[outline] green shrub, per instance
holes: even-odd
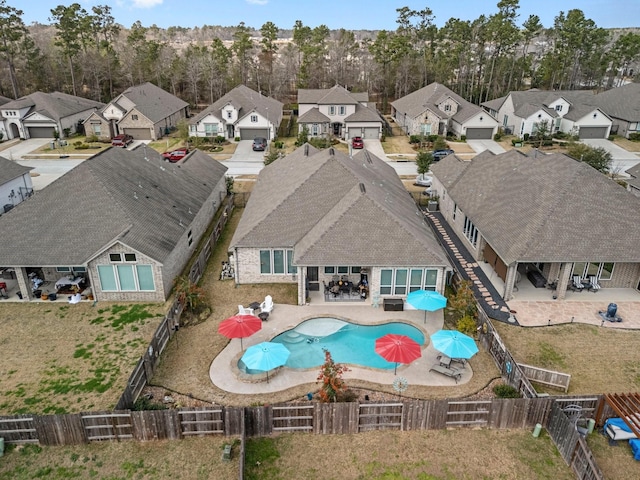
[[[221,136],[219,135],[214,138],[214,143],[221,144],[225,142],[226,140],[224,136]]]
[[[98,142],[98,137],[95,135],[91,135],[86,137],[86,141],[87,143],[91,143]]]
[[[457,321],[456,328],[457,330],[470,336],[474,336],[476,332],[477,326],[474,317],[469,315],[465,315]]]
[[[284,147],[284,143],[281,141],[275,141],[274,143],[274,147],[277,149],[282,149]]]
[[[461,135],[460,139],[462,142],[466,142],[467,139],[466,135]]]
[[[328,148],[333,144],[330,140],[325,138],[313,137],[308,140],[308,144],[309,143],[316,148],[320,149],[324,149]]]
[[[73,143],[73,145],[75,148],[79,148],[83,143],[82,141],[77,141]]]
[[[383,142],[387,141],[386,140],[386,135],[382,134],[384,135],[381,135],[380,141]]]
[[[429,142],[433,143],[437,141],[439,137],[438,135],[429,135],[427,138]]]
[[[525,133],[524,136],[524,140],[527,141],[529,140],[530,136],[530,134],[529,133]]]
[[[420,143],[421,140],[419,135],[411,135],[409,139],[409,143],[412,144]]]
[[[75,149],[78,150],[82,150],[91,148],[90,147],[90,145],[78,142],[75,143],[80,143],[79,145],[75,145]]]
[[[493,387],[493,391],[495,395],[499,398],[520,398],[521,396],[517,389],[509,385],[505,384],[500,384]]]
[[[135,403],[133,407],[133,411],[157,410],[163,410],[167,409],[167,406],[161,403],[156,403],[152,402],[150,397],[144,395],[140,397]]]
[[[512,146],[516,146],[516,144],[522,144],[523,140],[519,138],[515,138],[511,140]]]
[[[502,134],[499,130],[496,134],[494,134],[493,140],[495,141],[499,141],[501,140],[503,135]]]
[[[629,133],[629,140],[634,141],[640,141],[640,132],[636,133]]]
[[[235,137],[234,140],[235,141],[237,142],[241,141],[241,138],[238,136],[239,137]]]

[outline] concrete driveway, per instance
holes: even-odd
[[[610,153],[612,157],[611,171],[614,173],[623,173],[628,169],[640,163],[640,157],[620,147],[614,143],[606,139],[585,139],[581,142],[595,148],[599,147]]]
[[[227,175],[233,177],[241,175],[257,175],[264,166],[264,156],[266,152],[256,151],[255,153],[252,148],[253,140],[244,140],[239,142],[235,151],[231,158],[220,163],[228,167]]]
[[[495,154],[505,153],[506,151],[503,147],[496,142],[492,140],[467,140],[467,144],[477,153],[480,153],[486,150],[488,150]]]

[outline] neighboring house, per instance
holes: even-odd
[[[334,275],[347,276],[355,283],[364,271],[368,277],[371,298],[404,297],[411,291],[421,288],[443,292],[447,273],[451,268],[446,255],[393,168],[364,149],[352,158],[332,148],[320,151],[306,144],[287,156],[262,169],[229,247],[235,262],[236,282],[241,284],[264,283],[292,283],[298,285],[298,304],[306,303],[310,291],[318,290],[322,282],[329,283]]]
[[[452,154],[431,167],[433,175],[432,189],[440,195],[440,211],[477,260],[488,262],[505,284],[504,300],[511,299],[518,272],[523,275],[529,270],[539,269],[549,283],[558,280],[557,298],[563,299],[573,274],[585,279],[596,275],[602,288],[638,288],[640,278],[640,199],[632,195],[616,182],[588,165],[562,154],[540,155],[531,158],[514,149],[499,155],[483,152],[470,161],[462,161]]]
[[[134,139],[143,140],[156,140],[176,128],[181,119],[185,119],[189,116],[188,103],[151,83],[147,82],[143,84],[129,88],[110,102],[101,110],[90,116],[84,123],[87,136],[92,134],[103,139],[109,139],[120,134],[130,134]]]
[[[537,127],[541,122],[546,121],[550,133],[562,132],[571,135],[576,135],[583,139],[605,138],[609,136],[613,120],[603,110],[595,105],[595,96],[592,92],[584,91],[545,91],[534,89],[526,91],[514,91],[503,97],[482,103],[482,107],[499,121],[506,133],[513,134],[522,138],[526,134],[532,135],[536,133]]]
[[[0,215],[9,211],[15,206],[30,197],[33,193],[33,187],[31,177],[29,173],[34,167],[26,167],[0,156]]]
[[[466,136],[467,140],[486,139],[492,139],[498,128],[498,122],[478,106],[464,99],[448,88],[438,83],[432,83],[391,103],[392,110],[391,114],[397,124],[402,127],[407,135],[439,135],[443,136],[452,135],[459,137]]]
[[[206,137],[214,137],[221,136],[228,140],[232,140],[237,137],[243,140],[252,140],[257,137],[261,137],[271,140],[275,139],[283,116],[283,104],[277,100],[263,95],[241,84],[233,89],[189,121],[189,136]]]
[[[630,133],[640,133],[640,83],[631,83],[623,86],[600,93],[595,96],[594,101],[612,120],[613,124],[611,129],[611,133],[623,136],[628,138]]]
[[[626,179],[627,185],[627,189],[633,194],[638,197],[640,197],[640,163],[626,170],[626,172],[631,178]]]
[[[25,300],[34,298],[29,278],[36,276],[46,281],[44,288],[52,291],[57,280],[68,275],[85,277],[83,288],[89,286],[96,300],[115,301],[165,301],[171,291],[174,279],[181,273],[226,195],[225,167],[197,149],[177,164],[167,164],[155,150],[140,148],[133,150],[110,148],[85,161],[0,218],[0,236],[6,240],[0,252],[0,266],[15,271],[19,288]]]
[[[36,138],[53,138],[58,135],[62,138],[67,137],[66,130],[70,134],[77,132],[84,121],[94,112],[103,107],[103,103],[58,92],[48,93],[36,92],[34,93],[8,102],[0,106],[0,112],[8,139],[19,138],[23,139]]]
[[[7,133],[5,127],[4,121],[3,118],[0,122],[0,141],[6,140],[8,137],[7,138]],[[0,95],[0,107],[3,105],[12,101],[12,99]]]
[[[306,126],[309,137],[324,137],[334,136],[344,139],[349,139],[358,136],[367,139],[380,139],[382,135],[382,119],[374,106],[369,106],[369,98],[366,92],[357,93],[351,92],[341,86],[337,85],[329,89],[298,89],[298,128],[301,133]]]

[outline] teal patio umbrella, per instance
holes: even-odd
[[[244,354],[241,359],[248,369],[266,371],[268,383],[268,371],[285,364],[290,354],[289,351],[283,344],[272,342],[263,342],[249,347]]]
[[[409,293],[407,296],[407,302],[415,308],[421,310],[425,310],[425,316],[424,321],[426,324],[426,311],[436,311],[446,307],[447,303],[447,298],[435,291],[421,290],[417,290]]]
[[[439,330],[430,337],[434,348],[450,358],[454,358],[469,359],[477,353],[478,349],[474,339],[456,330]]]

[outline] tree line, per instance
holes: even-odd
[[[435,24],[432,9],[414,10],[407,7],[397,8],[396,30],[367,31],[331,30],[324,24],[313,28],[297,20],[290,30],[282,30],[269,20],[256,31],[242,22],[234,27],[205,26],[195,29],[146,27],[138,20],[128,28],[116,23],[108,5],[94,6],[88,12],[78,3],[50,9],[49,25],[35,23],[27,27],[22,20],[23,11],[0,0],[0,57],[5,74],[0,79],[0,95],[15,98],[37,91],[60,91],[106,102],[130,86],[149,81],[195,105],[212,103],[239,83],[286,102],[294,101],[297,88],[328,88],[338,83],[354,91],[368,91],[385,112],[389,102],[433,82],[443,83],[467,100],[477,103],[504,95],[510,91],[530,88],[557,89],[609,88],[616,86],[640,59],[640,35],[633,31],[619,32],[600,28],[579,9],[558,13],[551,27],[545,28],[536,14],[520,21],[519,0],[499,0],[494,13],[470,21],[451,18],[439,29]]]

